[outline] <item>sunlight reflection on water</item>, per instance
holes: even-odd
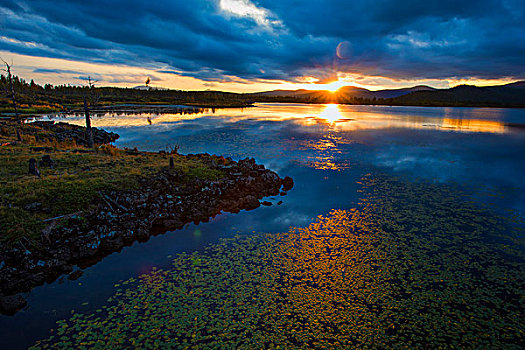
[[[31,334],[34,340],[37,332],[42,339],[58,318],[69,318],[71,309],[90,312],[112,295],[114,282],[143,272],[144,266],[169,266],[171,257],[183,251],[194,251],[234,233],[249,236],[255,232],[286,233],[290,226],[309,227],[318,215],[326,215],[334,210],[356,210],[361,196],[359,182],[364,174],[380,172],[409,179],[423,179],[430,184],[448,186],[452,183],[467,188],[477,202],[500,211],[511,210],[514,216],[525,213],[525,185],[522,180],[525,169],[525,109],[458,108],[273,104],[257,104],[255,108],[206,110],[194,114],[110,113],[93,118],[92,125],[120,134],[117,146],[153,151],[163,150],[168,145],[180,145],[181,154],[207,152],[237,158],[251,157],[283,176],[292,176],[296,185],[286,196],[267,200],[284,203],[234,215],[221,215],[197,228],[202,234],[196,234],[196,227],[191,226],[179,231],[155,237],[146,243],[134,245],[88,269],[79,282],[68,281],[42,286],[32,291],[29,301],[31,308],[2,324],[3,329],[9,333],[11,344]],[[376,215],[367,215],[365,220],[378,219],[378,225],[395,223],[400,235],[412,235],[402,227],[407,216],[414,222],[425,220],[429,227],[435,224],[435,201],[422,206],[421,197],[408,190],[414,186],[403,185],[395,188],[386,187],[379,192],[384,200]],[[442,227],[452,224],[448,194],[442,198]],[[82,125],[85,118],[80,114],[60,118],[51,114],[50,118]],[[423,216],[406,206],[413,205],[430,212]],[[397,196],[409,196],[398,202],[398,208],[391,205]],[[384,208],[390,210],[391,220],[386,220]],[[458,215],[464,215],[464,205],[457,208]],[[424,192],[430,196],[436,192],[431,188]],[[406,241],[412,245],[415,239],[411,236]],[[454,239],[446,235],[443,239]],[[88,300],[90,305],[82,306]],[[427,261],[423,255],[421,262]]]
[[[504,159],[522,159],[523,151],[525,111],[517,109],[406,107],[297,104],[261,104],[251,108],[209,109],[194,109],[176,114],[140,113],[105,113],[93,118],[92,125],[119,133],[122,137],[115,143],[122,147],[138,147],[143,150],[156,151],[165,149],[171,145],[178,144],[182,153],[208,152],[237,158],[252,157],[279,172],[293,162],[321,170],[345,170],[359,162],[387,168],[397,172],[408,172],[431,179],[464,181],[473,177],[473,171],[483,173],[481,183],[510,182],[518,176],[522,162],[512,164]],[[81,125],[85,122],[82,114],[64,116],[68,122]],[[64,120],[57,115],[47,115],[43,119]]]
[[[419,129],[444,129],[462,132],[478,132],[501,133],[516,131],[507,126],[503,119],[509,110],[501,109],[489,109],[406,107],[406,111],[399,107],[392,107],[388,110],[383,106],[355,106],[331,104],[321,105],[316,104],[308,105],[286,104],[257,104],[254,108],[202,109],[201,112],[184,114],[162,113],[127,113],[109,112],[93,117],[93,125],[97,127],[118,127],[145,126],[149,124],[161,124],[197,120],[205,116],[224,119],[227,123],[234,123],[242,120],[253,119],[261,121],[281,121],[293,119],[300,125],[307,126],[322,124],[330,125],[334,130],[343,131],[398,128]],[[83,114],[71,114],[65,116],[70,123],[82,125],[84,121]],[[58,115],[45,115],[44,118],[60,120]]]

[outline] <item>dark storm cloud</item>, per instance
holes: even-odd
[[[522,0],[480,0],[398,1],[288,0],[262,0],[250,2],[261,10],[244,17],[221,11],[218,1],[194,0],[190,1],[106,0],[45,0],[17,1],[0,0],[0,49],[30,55],[139,66],[211,81],[231,81],[239,78],[296,80],[308,74],[325,81],[333,78],[337,71],[379,75],[395,78],[500,78],[504,77],[525,78],[525,20]],[[345,41],[345,55],[336,56],[336,46]],[[249,0],[236,0],[249,5]]]

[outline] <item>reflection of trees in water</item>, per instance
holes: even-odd
[[[263,348],[372,348],[422,347],[517,348],[524,342],[523,325],[525,266],[521,247],[513,239],[515,233],[506,220],[465,200],[464,195],[452,186],[424,183],[410,183],[382,176],[366,176],[363,181],[363,199],[358,209],[333,211],[304,228],[295,228],[284,234],[241,237],[211,246],[204,253],[182,254],[175,259],[172,270],[157,271],[123,283],[132,285],[127,291],[117,290],[108,307],[89,315],[75,314],[70,321],[59,323],[56,338],[42,343],[61,347],[85,342],[86,346],[94,346],[157,348],[161,344],[174,347]]]
[[[175,114],[182,115],[203,114],[210,113],[214,114],[216,112],[216,108],[205,108],[186,106],[188,107],[150,106],[125,106],[121,107],[108,107],[93,110],[93,115],[100,118],[105,117],[133,116],[144,113],[151,114],[155,113],[160,114]],[[59,115],[62,117],[73,116],[77,118],[84,116],[83,112],[71,112],[69,113],[63,113]]]

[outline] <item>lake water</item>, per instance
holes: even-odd
[[[145,281],[156,276],[156,268],[178,272],[185,260],[181,252],[199,252],[192,261],[218,261],[225,250],[237,251],[244,266],[250,266],[246,246],[262,247],[250,239],[269,233],[280,239],[266,237],[265,244],[287,254],[266,263],[270,267],[264,278],[278,284],[284,282],[271,276],[284,273],[300,282],[272,302],[297,311],[320,307],[305,319],[279,319],[285,312],[262,318],[253,309],[269,306],[257,295],[257,307],[236,309],[259,322],[248,329],[253,340],[259,339],[256,330],[271,322],[310,330],[292,339],[290,334],[274,332],[288,345],[328,346],[369,343],[426,345],[447,342],[461,346],[475,340],[482,346],[517,345],[524,339],[523,308],[524,297],[523,218],[525,211],[525,109],[509,109],[271,104],[257,104],[254,108],[205,110],[191,114],[108,114],[94,117],[91,125],[120,134],[117,146],[150,151],[165,150],[177,146],[182,154],[207,152],[239,159],[251,156],[283,177],[287,175],[294,179],[295,187],[286,196],[270,198],[274,205],[236,214],[222,214],[207,223],[153,237],[147,243],[137,243],[85,270],[83,276],[75,282],[62,278],[52,284],[39,287],[27,294],[28,306],[13,317],[0,316],[3,348],[24,348],[53,334],[49,329],[57,329],[55,322],[74,315],[104,314],[108,298],[119,300],[124,304],[134,300],[145,283],[129,282],[130,294],[118,297],[122,282],[146,273]],[[174,302],[203,309],[204,327],[219,329],[233,319],[227,316],[219,326],[213,307],[182,294]],[[444,305],[449,295],[462,295],[462,300],[476,306],[470,310],[455,299],[448,314]],[[65,120],[82,126],[83,116],[65,116],[45,116],[41,119]],[[233,296],[210,291],[214,282],[208,282],[209,299],[228,300]],[[201,331],[188,340],[204,346],[208,338]],[[402,299],[419,308],[413,314],[400,307]],[[359,240],[348,245],[349,237],[374,237],[374,241]],[[345,308],[355,319],[342,318],[337,308]],[[423,324],[431,324],[434,331],[426,330],[424,336],[418,333]],[[344,244],[334,247],[335,237],[347,237]],[[238,286],[223,273],[223,285]],[[485,324],[486,314],[498,315],[490,324]],[[453,322],[463,323],[460,331],[451,331]],[[350,278],[367,286],[347,286]],[[325,237],[313,247],[302,243]],[[234,249],[223,242],[222,238],[233,238]],[[210,244],[218,250],[213,254],[203,250]],[[172,283],[194,283],[190,267],[189,282],[176,280]],[[280,263],[290,258],[294,269]],[[322,343],[312,334],[326,334]],[[362,303],[365,311],[348,307]],[[299,299],[299,291],[313,299]],[[426,280],[429,275],[439,276],[439,280]],[[331,323],[318,324],[319,319],[329,319]],[[184,333],[176,344],[184,344]],[[328,334],[345,335],[331,339]],[[422,292],[415,286],[427,285]],[[405,244],[403,250],[392,247]],[[322,294],[329,288],[334,294]],[[464,268],[467,260],[474,265]],[[389,308],[398,312],[384,313]]]

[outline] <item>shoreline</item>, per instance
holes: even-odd
[[[494,109],[525,109],[524,105],[477,104],[427,104],[423,103],[419,104],[397,104],[375,103],[356,103],[308,101],[281,100],[273,101],[268,101],[262,100],[253,102],[246,104],[220,105],[206,104],[187,104],[176,107],[170,107],[163,105],[148,104],[133,106],[126,106],[126,108],[119,108],[119,104],[108,106],[102,106],[90,110],[93,114],[102,113],[145,113],[176,114],[189,114],[200,113],[205,109],[234,109],[255,108],[257,104],[303,104],[305,105],[318,104],[324,105],[329,104],[334,104],[348,106],[392,107],[410,107],[433,108],[471,108]],[[53,110],[45,109],[26,112],[19,110],[19,114],[22,119],[36,116],[44,114],[84,114],[84,110],[80,107],[76,108],[63,110]],[[13,118],[15,115],[14,111],[5,112],[0,112],[0,120]]]
[[[190,103],[177,105],[159,104],[133,104],[119,103],[108,105],[93,106],[89,109],[92,114],[114,112],[117,113],[171,113],[175,114],[196,113],[203,109],[239,109],[255,107],[254,103],[220,105],[222,104]],[[65,114],[80,113],[84,114],[84,109],[79,106],[78,107],[65,109],[33,109],[30,111],[18,110],[20,117],[25,118],[41,114]],[[15,117],[14,110],[6,112],[7,111],[0,112],[0,119],[10,119]]]
[[[249,210],[272,203],[260,200],[268,196],[285,195],[293,186],[293,181],[290,177],[281,178],[274,172],[257,163],[251,158],[235,161],[230,158],[206,154],[189,155],[170,154],[163,151],[157,153],[134,150],[122,150],[124,159],[138,160],[148,157],[156,157],[166,163],[152,174],[140,177],[138,188],[127,190],[101,190],[93,204],[84,210],[44,220],[45,226],[37,239],[21,239],[11,244],[0,240],[0,311],[5,314],[13,314],[25,306],[26,302],[20,294],[45,283],[50,283],[66,273],[71,280],[80,277],[83,269],[96,263],[106,256],[118,251],[136,241],[146,241],[152,236],[181,228],[188,223],[206,222],[222,212],[237,213],[241,210]],[[176,167],[170,166],[174,158],[179,162],[183,161],[201,164],[207,171],[189,178],[187,173]],[[42,147],[37,151],[53,158],[56,151]],[[213,179],[206,174],[214,174]]]

